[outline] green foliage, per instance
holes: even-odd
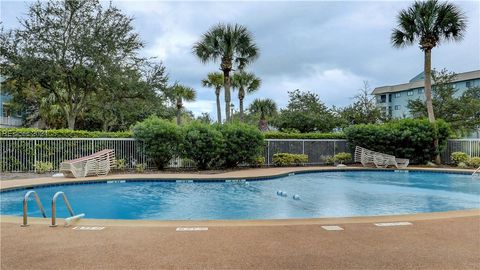
[[[221,133],[211,125],[194,122],[184,128],[184,139],[182,149],[183,154],[185,157],[194,161],[198,169],[205,169],[216,166],[219,163],[221,155],[223,151],[224,141]]]
[[[343,133],[318,133],[314,132],[308,133],[294,133],[276,132],[271,131],[273,132],[265,132],[263,133],[266,139],[345,139],[345,134]]]
[[[403,119],[381,124],[362,124],[349,127],[344,130],[347,139],[352,147],[358,145],[376,151],[397,156],[398,157],[410,159],[411,163],[425,163],[432,160],[436,155],[440,151],[444,148],[451,131],[448,124],[441,120],[436,121],[436,123],[431,123],[426,119]],[[439,149],[435,149],[433,141],[437,137],[439,141]]]
[[[106,132],[94,131],[72,130],[67,129],[49,130],[44,130],[32,128],[0,128],[0,137],[7,138],[35,138],[33,137],[40,138],[132,138],[132,132]]]
[[[468,168],[468,166],[465,162],[461,162],[456,165],[460,168]]]
[[[145,152],[153,161],[158,169],[163,169],[171,159],[179,154],[179,146],[182,141],[182,131],[174,124],[159,118],[155,116],[151,116],[143,121],[136,124],[133,128],[133,133],[135,138],[145,143]]]
[[[296,165],[298,166],[308,162],[308,156],[303,154],[298,154],[282,153],[278,153],[273,155],[273,162],[275,166],[287,166]]]
[[[249,164],[254,162],[257,157],[262,155],[264,150],[264,136],[256,127],[241,123],[230,123],[219,126],[217,126],[223,136],[225,143],[223,158],[224,166],[229,167],[235,167],[241,164],[245,163]]]
[[[0,43],[2,73],[7,79],[3,85],[13,97],[13,101],[26,115],[27,122],[34,122],[40,120],[50,128],[65,128],[73,129],[79,126],[86,128],[94,127],[105,130],[113,130],[126,129],[132,124],[165,107],[161,93],[166,86],[167,76],[162,65],[150,63],[148,59],[140,57],[139,53],[144,45],[134,30],[132,18],[123,13],[111,3],[102,3],[98,0],[74,1],[61,1],[50,0],[34,2],[30,5],[25,19],[21,19],[18,28],[1,32]]]
[[[325,156],[321,159],[323,160],[325,164],[334,164],[335,162],[335,158],[332,156]]]
[[[277,106],[275,102],[271,99],[266,98],[268,99],[255,99],[250,105],[248,109],[251,115],[257,115],[259,119],[258,123],[258,127],[261,131],[265,131],[269,129],[268,123],[268,119],[277,115]]]
[[[468,165],[472,167],[476,168],[480,167],[480,157],[473,157],[468,160]]]
[[[467,163],[470,157],[466,153],[462,152],[453,152],[451,155],[451,159],[454,163],[458,165],[460,163]]]
[[[35,169],[36,173],[40,174],[44,174],[44,173],[52,171],[53,167],[53,164],[50,162],[45,162],[39,161],[35,163]]]
[[[250,165],[254,167],[261,167],[265,165],[265,157],[261,156],[259,156],[254,159]]]
[[[352,160],[352,156],[351,153],[342,152],[337,154],[334,157],[334,161],[339,163],[342,164],[348,162]]]
[[[135,171],[138,173],[142,173],[146,170],[147,164],[143,163],[139,163],[141,164],[136,164],[135,167]]]
[[[126,164],[125,159],[115,159],[114,165],[116,170],[119,170],[124,171],[126,167]]]
[[[444,69],[439,72],[433,70],[432,75],[432,79],[436,82],[432,89],[432,100],[434,113],[436,117],[444,120],[451,125],[452,129],[460,136],[467,135],[474,130],[480,125],[480,87],[473,87],[465,90],[462,94],[458,94],[458,89],[454,88],[452,82],[457,75]],[[413,117],[422,118],[427,116],[427,109],[424,101],[420,99],[415,100],[409,100],[408,107]]]
[[[309,132],[331,132],[337,125],[337,121],[331,110],[326,107],[321,101],[317,94],[310,92],[301,92],[299,89],[289,92],[290,99],[286,109],[282,109],[278,117],[274,119],[273,124],[282,131],[288,129],[295,129],[302,133]]]

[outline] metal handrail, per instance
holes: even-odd
[[[57,226],[56,221],[56,200],[59,195],[63,195],[63,199],[66,206],[71,216],[74,216],[74,213],[72,209],[64,192],[62,191],[56,192],[52,199],[52,225],[51,223],[50,227],[55,227]]]
[[[46,218],[47,216],[42,204],[38,195],[35,191],[31,190],[26,193],[23,200],[23,224],[20,226],[24,227],[28,226],[27,219],[28,219],[27,214],[28,216],[28,199],[31,194],[35,194],[34,195],[37,205],[39,208],[41,212],[43,217]]]
[[[474,173],[476,173],[480,171],[480,167],[476,169],[472,174],[472,176],[476,174]]]

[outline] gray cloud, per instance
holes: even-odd
[[[201,88],[200,81],[209,72],[218,70],[218,64],[203,65],[191,54],[191,47],[207,29],[220,22],[241,23],[249,28],[261,50],[261,57],[248,68],[263,79],[261,90],[246,98],[247,103],[256,98],[272,97],[281,106],[287,105],[287,91],[298,89],[316,91],[327,105],[343,106],[349,104],[364,80],[368,80],[372,87],[406,82],[423,69],[423,54],[416,46],[403,49],[393,49],[390,43],[390,33],[395,24],[395,17],[399,10],[409,6],[411,2],[390,1],[380,2],[274,2],[169,2],[147,1],[119,1],[114,3],[135,18],[134,24],[147,44],[143,53],[163,60],[172,78],[197,89],[199,101],[189,106],[197,114],[210,110],[213,117],[215,113],[213,90]],[[461,72],[480,68],[480,13],[480,2],[456,2],[465,12],[470,21],[463,42],[442,44],[433,50],[433,67],[438,69],[445,68],[452,71]],[[23,4],[2,1],[2,15],[8,28],[14,25],[12,18],[26,12]]]

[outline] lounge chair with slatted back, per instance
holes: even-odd
[[[87,156],[83,157],[72,160],[63,161],[60,165],[60,172],[62,173],[67,177],[74,177],[74,178],[90,176],[95,175],[104,175],[108,174],[113,165],[114,161],[114,149],[106,149]]]
[[[406,168],[409,163],[409,159],[397,158],[395,156],[378,152],[373,151],[359,146],[356,146],[354,158],[355,162],[359,162],[365,167],[370,165],[379,168],[385,168],[389,166],[394,166],[398,168]]]

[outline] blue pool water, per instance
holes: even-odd
[[[345,171],[347,172],[328,172],[301,174],[269,180],[242,182],[196,182],[188,183],[166,182],[145,182],[103,183],[79,185],[70,185],[35,188],[40,197],[49,217],[51,198],[55,192],[61,190],[66,193],[73,208],[76,213],[85,213],[87,218],[122,219],[179,220],[242,219],[274,219],[386,215],[444,211],[480,208],[480,179],[471,175],[416,172]],[[27,189],[0,193],[1,215],[22,215],[22,199]],[[68,217],[63,201],[57,201],[58,217]],[[40,215],[32,198],[29,204],[29,215],[38,217]],[[287,192],[287,196],[283,197],[276,194],[279,190]],[[300,200],[293,200],[293,194],[299,194]]]

